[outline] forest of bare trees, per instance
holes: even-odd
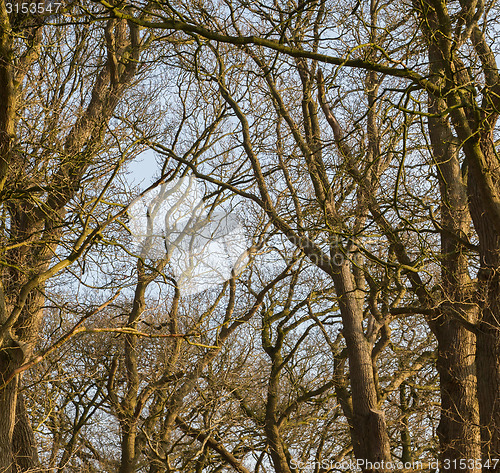
[[[500,157],[500,68],[500,5],[492,0],[285,0],[116,0],[31,2],[0,0],[0,473],[197,473],[474,472],[500,471]]]

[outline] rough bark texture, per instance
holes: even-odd
[[[12,153],[12,145],[14,134],[15,96],[12,60],[12,40],[9,20],[4,1],[0,6],[0,190],[3,190],[11,163]],[[12,382],[3,389],[0,389],[0,470],[10,473],[13,460],[12,438],[15,424],[15,407],[17,400],[17,382]],[[0,383],[4,381],[16,367],[19,356],[17,346],[6,337],[0,341]],[[7,320],[8,316],[4,293],[5,289],[3,283],[0,287],[1,292],[0,323],[4,324]]]
[[[452,394],[454,398],[444,399],[443,412],[446,408],[452,416],[440,424],[440,432],[443,447],[452,455],[459,455],[462,448],[467,458],[479,459],[475,449],[465,443],[476,438],[474,407],[474,383],[472,363],[472,348],[474,335],[463,331],[452,319],[459,320],[476,332],[477,400],[479,404],[483,461],[500,456],[500,366],[499,281],[498,270],[500,266],[500,224],[499,171],[493,143],[492,130],[498,118],[498,91],[500,83],[495,57],[477,23],[479,17],[474,10],[482,8],[478,2],[460,2],[466,29],[460,40],[470,39],[484,72],[485,83],[481,108],[477,102],[475,89],[469,72],[456,53],[453,42],[452,22],[445,3],[434,1],[421,1],[415,3],[423,21],[423,30],[429,44],[430,70],[441,77],[441,85],[454,129],[466,158],[468,207],[479,241],[480,266],[474,300],[467,289],[470,285],[464,271],[465,261],[461,261],[459,244],[443,237],[444,264],[443,283],[444,294],[450,301],[451,316],[443,325],[437,324],[436,333],[443,343],[443,355],[438,367],[443,377],[442,386],[443,395]],[[464,201],[462,189],[456,188],[462,174],[452,159],[448,164],[441,163],[442,180],[447,186],[443,195],[442,215],[444,229],[461,238],[468,230],[456,204]],[[439,149],[438,139],[448,142],[447,137],[436,134],[434,148]],[[479,309],[477,319],[470,308],[473,301]],[[434,110],[444,110],[445,106],[436,106]],[[447,120],[448,115],[444,115],[442,121]],[[460,436],[452,443],[454,436]]]
[[[268,395],[266,407],[265,430],[266,435],[274,468],[277,473],[291,473],[287,460],[276,417],[278,394],[278,378],[276,374],[272,372],[270,382],[268,388]],[[277,367],[274,363],[273,359],[273,367],[272,371],[275,371]]]
[[[16,419],[12,440],[15,458],[18,470],[22,472],[37,468],[39,465],[39,461],[34,434],[28,415],[24,401],[24,397],[22,393],[19,393],[17,398]]]
[[[345,261],[337,268],[337,272],[334,277],[335,288],[339,297],[339,302],[343,323],[343,333],[346,343],[349,356],[349,375],[351,383],[353,414],[353,427],[354,437],[353,442],[354,452],[357,459],[372,463],[391,461],[390,448],[384,414],[378,409],[377,394],[375,387],[371,355],[371,348],[364,334],[362,325],[363,315],[355,295],[349,261]],[[371,472],[376,470],[363,469],[364,472]],[[385,468],[376,471],[385,472]]]
[[[349,356],[349,374],[352,396],[352,424],[351,428],[353,447],[356,458],[366,464],[380,462],[388,463],[391,459],[390,445],[384,413],[378,409],[376,382],[374,376],[372,357],[372,348],[363,331],[363,312],[364,300],[359,296],[352,271],[349,255],[345,254],[340,265],[335,261],[331,261],[330,271],[338,298],[343,324],[343,332]],[[319,123],[316,103],[312,99],[311,86],[316,77],[313,71],[306,71],[303,63],[298,60],[298,69],[301,76],[304,91],[302,104],[304,119],[305,136],[308,147],[305,156],[310,176],[315,189],[317,199],[324,208],[325,216],[330,228],[337,228],[340,224],[322,156],[321,131]],[[321,75],[319,72],[319,99],[326,117],[332,129],[338,149],[347,163],[347,167],[354,167],[355,160],[343,139],[342,130],[325,101]],[[370,100],[377,89],[372,77],[368,76],[367,82],[371,87],[368,93],[371,110],[369,114],[370,122],[369,146],[372,153],[377,146],[377,137],[373,104]],[[368,197],[366,193],[372,192],[369,197],[373,198],[375,190],[371,187],[362,189],[359,193],[359,212],[356,218],[357,224],[362,225]],[[385,469],[375,470],[363,467],[363,472],[386,471]]]
[[[14,459],[13,452],[13,446],[12,442],[15,423],[15,407],[17,400],[17,380],[14,380],[4,388],[0,392],[0,471],[7,473],[13,473],[12,467]],[[7,354],[1,354],[0,367],[2,374],[8,374],[11,370],[11,364]]]
[[[121,459],[119,473],[135,473],[137,469],[136,460],[136,438],[137,436],[136,423],[131,420],[126,422],[122,422],[121,427],[122,431],[121,454]]]
[[[469,179],[469,193],[471,204],[471,211],[475,227],[479,236],[481,265],[478,275],[479,301],[482,310],[479,322],[479,329],[477,335],[477,351],[476,356],[478,379],[478,397],[480,409],[481,433],[482,442],[483,460],[500,458],[500,273],[500,237],[496,231],[491,215],[484,211],[486,197],[480,188],[476,174],[478,170],[472,170]],[[491,151],[491,137],[485,137],[483,148],[492,169],[498,174],[498,169],[494,164],[496,158]]]
[[[271,359],[271,369],[267,391],[267,398],[265,416],[265,431],[267,440],[269,447],[274,469],[278,473],[291,473],[286,456],[285,451],[278,424],[279,389],[280,379],[280,372],[283,365],[283,359],[281,352],[284,338],[284,334],[281,328],[277,330],[276,343],[273,345],[271,340],[268,321],[264,318],[262,332],[262,344],[264,349]]]
[[[479,411],[476,393],[477,385],[475,363],[475,334],[468,329],[463,321],[473,324],[477,316],[475,307],[471,303],[472,284],[468,272],[467,249],[464,245],[470,226],[466,187],[463,182],[458,159],[458,141],[453,135],[447,117],[442,115],[429,118],[429,132],[431,140],[434,161],[437,166],[440,185],[441,201],[441,235],[442,265],[441,274],[443,299],[439,316],[430,323],[438,341],[438,351],[437,368],[440,376],[441,416],[438,432],[440,444],[440,461],[450,460],[450,465],[460,465],[459,459],[480,459]],[[441,55],[433,43],[429,46],[430,70],[438,76],[443,70],[440,59]],[[436,115],[441,114],[446,107],[445,100],[430,98],[429,111]],[[475,467],[466,471],[481,471]]]

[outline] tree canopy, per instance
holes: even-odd
[[[498,5],[492,1],[286,1],[178,1],[0,2],[0,472],[183,472],[296,473],[420,471],[482,472],[500,469],[500,166],[497,152],[500,99]]]

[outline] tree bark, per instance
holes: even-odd
[[[22,472],[24,471],[33,470],[39,467],[39,461],[34,434],[27,412],[22,392],[17,395],[16,420],[12,440],[15,460],[18,470]]]
[[[339,301],[340,310],[343,323],[343,333],[346,343],[349,356],[349,374],[351,383],[353,414],[353,447],[356,458],[366,465],[382,462],[386,463],[391,460],[390,447],[384,413],[378,409],[377,393],[374,380],[370,345],[364,334],[362,323],[363,315],[355,294],[355,289],[350,268],[350,264],[348,259],[336,268],[334,282]],[[386,468],[375,469],[362,467],[363,473],[387,472]]]
[[[0,471],[7,473],[15,473],[14,467],[13,435],[15,423],[17,396],[17,379],[14,379],[0,390]],[[9,354],[4,352],[0,354],[0,372],[3,376],[0,380],[11,374],[13,367]]]
[[[281,354],[284,338],[284,331],[279,327],[275,344],[273,347],[270,335],[269,325],[268,321],[264,317],[262,331],[262,344],[264,349],[271,359],[271,368],[267,391],[267,396],[265,420],[265,431],[275,472],[278,473],[291,473],[290,467],[287,460],[283,443],[278,424],[278,413],[280,374],[283,364],[283,358]]]
[[[476,394],[477,384],[475,364],[476,337],[459,318],[472,325],[477,318],[476,308],[471,304],[472,286],[468,271],[467,249],[464,245],[470,226],[466,187],[463,182],[458,157],[458,140],[453,136],[447,116],[442,113],[446,108],[446,102],[442,99],[430,97],[429,110],[432,115],[428,122],[434,161],[437,165],[441,198],[441,283],[443,299],[441,305],[443,309],[437,318],[430,321],[430,325],[438,341],[437,366],[440,378],[441,417],[438,429],[441,461],[450,460],[451,472],[465,471],[460,466],[460,459],[480,459],[479,408]],[[431,74],[436,78],[434,82],[438,85],[444,69],[442,65],[442,53],[432,42],[429,46],[429,58]],[[471,472],[480,472],[480,468],[465,468]]]
[[[363,318],[364,300],[357,289],[350,266],[349,255],[345,254],[340,263],[332,262],[332,276],[339,303],[343,324],[343,334],[347,345],[352,397],[352,436],[354,453],[358,461],[363,462],[362,471],[366,473],[383,472],[389,471],[384,465],[391,461],[390,443],[384,413],[379,408],[372,356],[372,346],[365,336],[363,328]],[[326,102],[322,74],[318,71],[318,97],[324,113],[332,129],[337,146],[344,157],[351,172],[355,173],[355,160],[349,148],[344,142],[341,128]],[[375,124],[375,113],[373,107],[373,95],[376,89],[374,78],[370,76],[368,80],[373,89],[369,91],[370,111],[370,145],[374,160],[377,147],[377,132]],[[360,192],[360,208],[365,208],[367,202],[374,198],[375,192],[374,186],[368,186],[363,182],[358,182],[362,188]],[[333,202],[324,210],[332,228],[339,219],[331,212],[335,207]],[[363,211],[357,218],[360,223],[363,219]],[[381,468],[370,468],[378,463]]]
[[[481,430],[483,472],[494,468],[488,460],[500,458],[500,246],[500,171],[492,131],[496,125],[499,114],[500,75],[494,54],[487,43],[484,33],[468,10],[480,6],[461,1],[463,18],[469,18],[467,27],[474,50],[481,64],[484,79],[481,107],[477,101],[477,91],[468,70],[455,53],[450,18],[444,3],[435,1],[421,1],[422,10],[430,25],[427,35],[431,46],[435,48],[435,59],[441,66],[445,85],[444,90],[452,121],[466,157],[464,165],[468,171],[467,190],[470,212],[479,243],[480,268],[478,272],[478,288],[475,301],[480,310],[477,325],[477,347],[476,351],[477,385]]]
[[[121,445],[121,459],[119,473],[135,473],[137,470],[136,440],[137,434],[136,423],[132,420],[128,420],[122,423],[121,428],[121,434],[122,438]]]
[[[481,310],[477,335],[477,347],[476,358],[478,377],[478,393],[483,459],[483,463],[492,466],[483,470],[493,470],[493,466],[486,461],[500,458],[500,272],[500,235],[496,232],[492,217],[485,209],[485,195],[479,184],[476,174],[479,170],[471,169],[469,179],[469,198],[471,202],[471,212],[480,243],[480,268],[478,273],[479,299]],[[484,154],[490,164],[493,174],[499,174],[492,147],[491,136],[483,137],[483,146]],[[497,189],[499,181],[498,176],[495,181]]]

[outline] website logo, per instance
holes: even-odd
[[[172,182],[164,183],[144,194],[131,205],[128,212],[130,218],[129,229],[133,238],[134,250],[140,257],[151,260],[167,258],[179,289],[183,295],[192,295],[227,281],[232,275],[240,273],[247,263],[249,243],[241,222],[233,211],[214,210],[207,207],[204,200],[205,194],[203,188],[194,176],[187,176]]]

